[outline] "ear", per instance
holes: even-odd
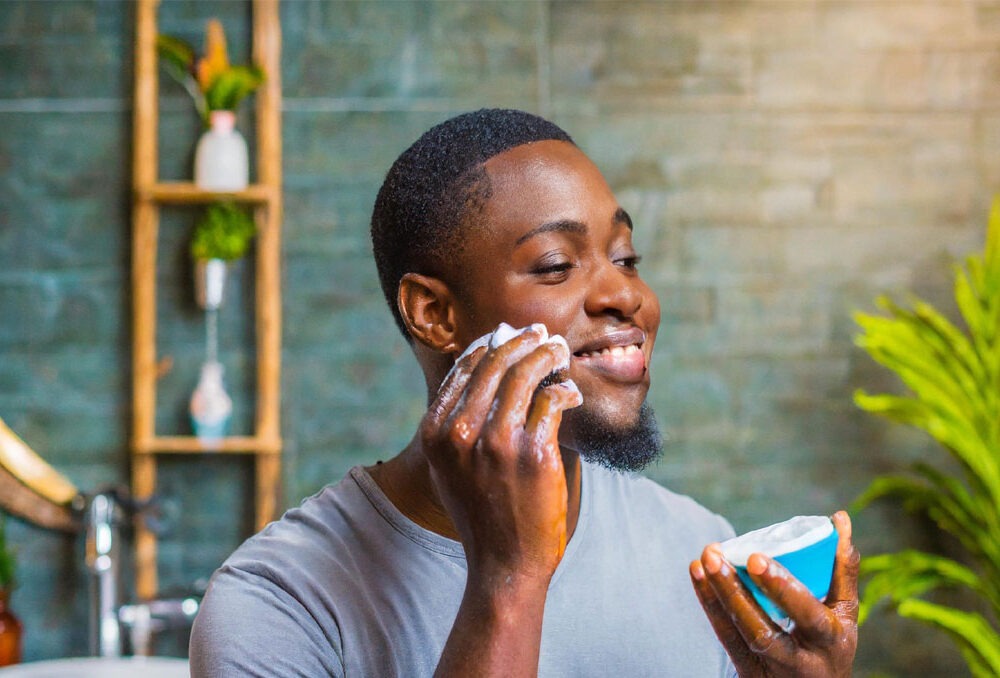
[[[455,300],[446,283],[436,278],[411,272],[404,275],[400,282],[397,297],[397,306],[408,331],[414,339],[434,351],[442,354],[456,351]]]

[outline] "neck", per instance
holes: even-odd
[[[415,436],[403,451],[388,461],[371,466],[366,469],[378,486],[398,510],[410,520],[427,530],[456,541],[462,541],[438,494],[431,477],[429,465],[421,448],[419,437]],[[568,492],[567,521],[567,536],[571,539],[579,518],[581,489],[581,463],[578,454],[563,447],[562,456]]]

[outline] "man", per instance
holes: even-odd
[[[593,164],[560,128],[519,111],[485,110],[459,116],[430,130],[396,160],[379,194],[371,221],[374,252],[386,298],[425,375],[429,407],[409,446],[387,462],[353,470],[339,485],[328,487],[244,544],[215,575],[192,635],[192,675],[531,676],[701,676],[740,675],[849,676],[856,644],[857,562],[845,513],[834,516],[840,539],[832,589],[824,605],[775,563],[753,555],[747,569],[796,623],[789,634],[770,621],[746,592],[714,543],[733,534],[726,522],[693,502],[625,472],[640,469],[659,454],[659,437],[646,403],[650,358],[660,317],[658,299],[639,277],[630,220]]]

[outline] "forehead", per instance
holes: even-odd
[[[485,223],[495,237],[507,234],[516,238],[520,231],[554,220],[571,220],[586,224],[612,221],[618,208],[618,203],[600,172],[591,160],[574,145],[567,142],[550,140],[521,145],[491,158],[484,165],[490,184],[490,196],[482,210]]]

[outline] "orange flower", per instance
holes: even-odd
[[[222,24],[216,19],[212,19],[207,22],[205,49],[205,56],[197,61],[196,74],[199,87],[203,92],[207,91],[217,77],[230,68],[227,51],[226,40]]]

